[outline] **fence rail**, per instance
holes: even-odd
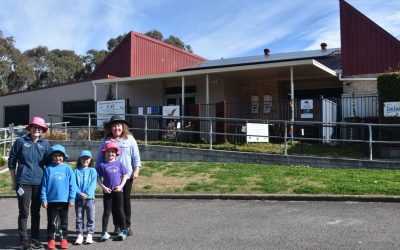
[[[394,137],[388,138],[384,136],[387,130],[400,132],[400,124],[381,124],[367,123],[333,122],[299,121],[252,119],[187,116],[167,117],[160,115],[148,115],[126,114],[125,116],[136,139],[142,141],[145,145],[159,141],[198,143],[207,143],[209,149],[214,149],[216,145],[227,142],[238,145],[248,143],[250,138],[281,146],[283,155],[289,155],[289,147],[300,141],[302,148],[304,143],[314,144],[318,147],[326,145],[332,146],[332,155],[336,149],[335,146],[345,145],[349,147],[362,145],[365,150],[365,157],[372,161],[384,158],[378,151],[382,148],[397,148],[400,144],[400,139]],[[49,140],[77,140],[94,141],[103,138],[103,125],[97,126],[97,117],[95,113],[75,113],[60,115],[50,115],[49,131],[46,135]],[[5,157],[14,139],[23,134],[24,127],[14,128],[13,133],[6,129],[0,129],[1,144]],[[69,125],[68,119],[81,119],[85,121],[86,126],[73,126]],[[252,130],[248,127],[253,124],[264,125],[262,130]],[[350,153],[347,158],[355,157]]]

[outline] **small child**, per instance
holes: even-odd
[[[85,213],[87,218],[86,229],[87,231],[85,244],[93,244],[93,237],[95,222],[95,193],[97,178],[97,174],[96,170],[93,166],[92,156],[91,152],[87,150],[82,150],[76,164],[76,168],[74,171],[75,177],[76,175],[77,190],[75,202],[76,222],[76,229],[78,236],[75,242],[76,245],[80,245],[83,243],[84,235],[84,227]]]
[[[110,234],[107,231],[109,217],[112,211],[112,207],[114,206],[115,210],[116,219],[122,230],[117,236],[117,240],[123,240],[127,237],[128,233],[126,229],[126,225],[125,214],[123,208],[123,186],[125,185],[127,178],[127,171],[123,163],[116,161],[116,157],[120,154],[119,148],[115,142],[111,141],[106,143],[102,152],[105,156],[106,163],[100,163],[100,164],[97,170],[98,174],[98,181],[103,190],[103,202],[104,210],[102,220],[102,233],[101,240],[105,241],[110,238]]]
[[[65,149],[62,145],[57,144],[52,147],[51,156],[52,162],[45,170],[42,181],[41,198],[42,207],[47,208],[47,219],[48,221],[47,230],[49,242],[48,243],[48,249],[55,249],[55,237],[57,222],[59,217],[62,233],[62,237],[60,245],[61,249],[68,249],[68,209],[74,205],[76,193],[76,180],[72,168],[63,161],[67,160],[69,156],[66,154]]]

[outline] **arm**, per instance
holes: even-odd
[[[104,193],[111,193],[112,191],[110,188],[106,187],[103,183],[103,179],[100,175],[98,178],[98,182],[99,184],[102,188]]]
[[[12,189],[15,190],[16,190],[16,180],[15,169],[11,169],[9,170],[12,182]]]
[[[87,195],[87,198],[94,198],[95,194],[97,179],[97,173],[95,169],[91,169],[90,173],[90,177],[89,182],[87,186],[87,190],[85,190],[85,194]]]
[[[41,203],[43,208],[47,208],[48,207],[47,198],[47,187],[48,183],[47,176],[47,171],[45,171],[42,179],[41,196]]]
[[[124,175],[122,178],[121,184],[119,185],[115,188],[117,190],[115,191],[121,192],[127,180],[127,175]]]
[[[15,190],[16,190],[16,184],[17,186],[16,179],[16,175],[15,171],[18,157],[18,146],[19,142],[17,139],[13,145],[10,151],[8,162],[8,166],[12,183],[12,189]]]
[[[138,147],[136,140],[133,137],[133,143],[131,148],[132,162],[133,172],[132,176],[133,178],[137,178],[139,176],[139,172],[141,165],[140,153]]]
[[[77,191],[76,179],[75,175],[72,169],[69,165],[65,164],[67,165],[67,170],[69,174],[69,198],[68,196],[69,201],[69,205],[70,207],[74,206],[76,194],[78,190]]]

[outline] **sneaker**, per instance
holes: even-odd
[[[22,241],[21,242],[20,249],[23,250],[29,250],[33,249],[31,247],[31,245],[28,240],[24,240]]]
[[[83,234],[79,234],[75,242],[76,245],[81,245],[83,242]]]
[[[67,240],[66,239],[62,239],[60,243],[60,248],[63,249],[68,249],[69,245]]]
[[[117,235],[121,232],[121,228],[119,226],[115,226],[114,233],[116,235]]]
[[[128,236],[132,236],[133,233],[130,227],[127,228],[128,234]]]
[[[50,240],[49,241],[47,247],[49,249],[55,249],[55,241],[56,240],[52,239]]]
[[[121,241],[125,240],[125,239],[128,235],[128,231],[124,230],[118,234],[117,240],[121,240]]]
[[[92,234],[88,234],[86,238],[85,244],[92,244],[93,243]]]
[[[41,241],[37,239],[33,239],[32,238],[31,243],[34,249],[39,249],[43,248],[43,245]]]
[[[110,238],[110,234],[108,232],[104,232],[101,237],[101,241],[103,241],[103,242],[109,239]]]

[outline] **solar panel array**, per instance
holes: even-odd
[[[332,49],[303,51],[283,53],[279,53],[267,55],[255,56],[243,57],[233,58],[229,58],[225,59],[223,58],[216,60],[209,60],[199,64],[194,65],[181,69],[181,71],[211,68],[223,67],[241,65],[257,64],[262,63],[297,60],[301,59],[327,57],[339,49],[333,48]]]

